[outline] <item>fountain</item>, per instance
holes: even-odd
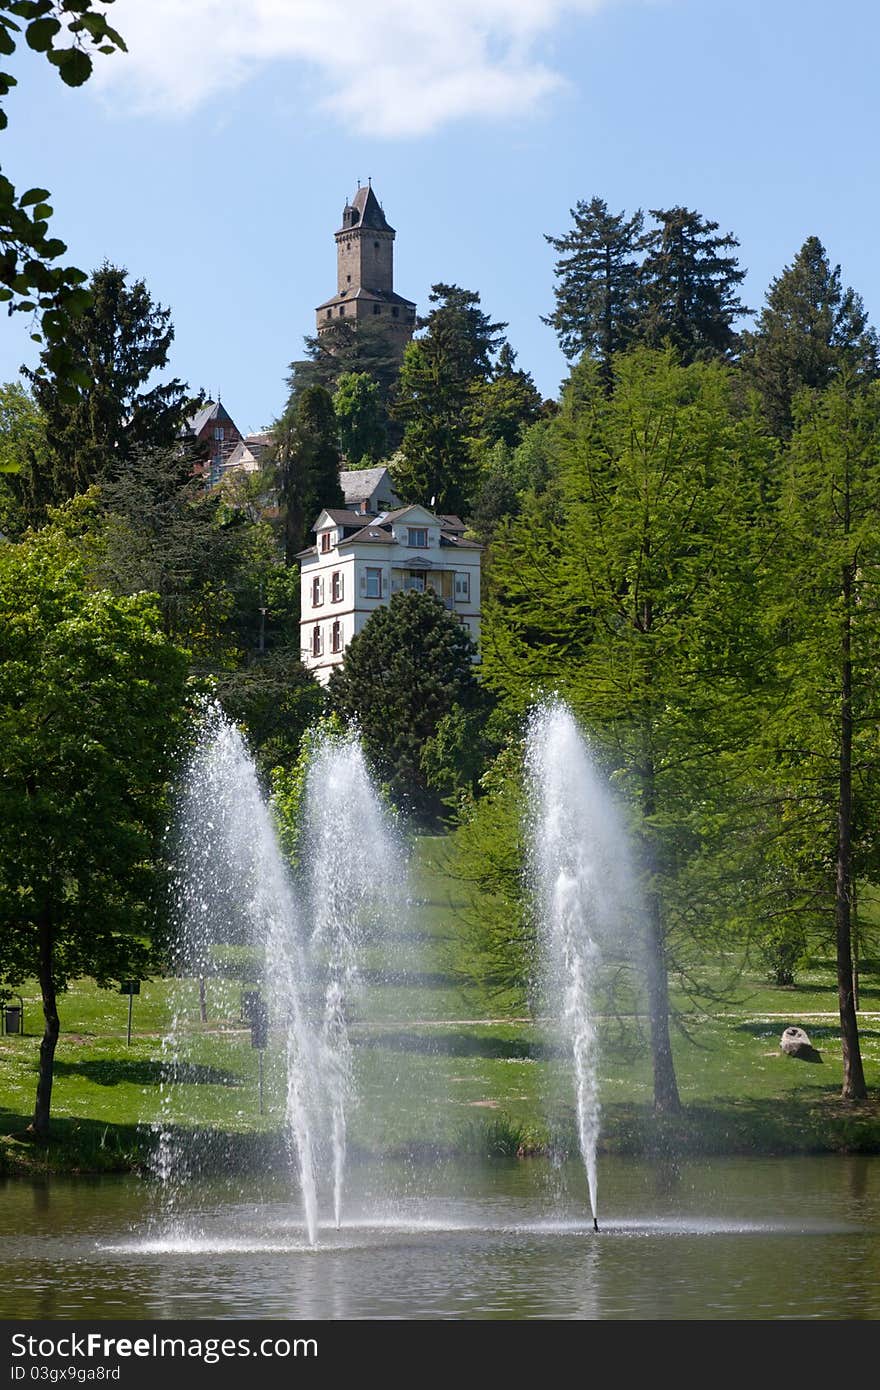
[[[265,1002],[274,1038],[280,1038],[285,1077],[285,1129],[300,1188],[309,1244],[317,1243],[322,1174],[331,1172],[334,1223],[341,1225],[349,1112],[355,1104],[349,1023],[359,992],[358,952],[391,915],[390,896],[402,885],[401,855],[372,785],[357,735],[320,734],[313,740],[306,778],[300,870],[295,880],[282,855],[270,806],[260,788],[255,766],[240,734],[217,706],[210,706],[189,766],[178,807],[175,890],[178,932],[174,963],[177,976],[203,978],[210,969],[211,947],[217,943],[249,946],[263,956]],[[171,1122],[176,1080],[185,1066],[185,1026],[179,1010],[164,1041],[165,1077],[154,1170],[163,1183],[165,1220],[172,1216],[179,1179],[188,1175],[192,1163]]]
[[[550,1020],[573,1069],[578,1146],[586,1174],[594,1230],[598,1230],[596,1155],[600,1124],[596,1006],[597,978],[609,945],[621,941],[632,900],[632,878],[628,870],[625,838],[608,791],[597,773],[585,741],[569,708],[557,700],[539,706],[531,715],[526,742],[526,763],[530,810],[528,874],[537,925],[538,962],[534,986],[539,1013]]]

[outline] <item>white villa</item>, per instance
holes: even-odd
[[[457,517],[437,515],[415,504],[371,516],[364,511],[323,509],[313,526],[317,543],[298,554],[301,568],[301,655],[304,663],[324,685],[334,667],[342,663],[344,651],[353,636],[361,632],[372,612],[389,604],[392,594],[409,589],[433,590],[453,614],[467,626],[476,645],[479,641],[481,545],[464,538],[465,527]]]

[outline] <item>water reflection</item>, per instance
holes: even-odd
[[[607,1158],[602,1165],[605,1217],[599,1235],[592,1233],[587,1198],[572,1200],[578,1177],[538,1160],[487,1167],[451,1165],[423,1174],[420,1192],[410,1173],[410,1196],[383,1207],[369,1169],[353,1170],[352,1215],[338,1232],[328,1220],[311,1247],[297,1193],[283,1180],[254,1183],[246,1194],[232,1181],[190,1185],[173,1229],[156,1222],[156,1189],[134,1179],[7,1184],[0,1192],[0,1229],[7,1250],[14,1250],[0,1294],[0,1317],[29,1319],[266,1317],[326,1320],[363,1318],[600,1319],[873,1319],[880,1316],[880,1157],[744,1160],[656,1165]],[[835,1279],[793,1279],[792,1270],[834,1268]]]

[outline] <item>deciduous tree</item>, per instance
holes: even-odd
[[[50,527],[18,544],[0,547],[0,979],[17,985],[29,975],[39,979],[45,1022],[32,1127],[39,1139],[48,1137],[55,1052],[59,1034],[57,997],[70,979],[89,974],[100,984],[144,974],[149,967],[150,908],[177,730],[183,708],[186,655],[165,638],[155,600],[145,593],[122,598],[91,588],[78,546],[62,530]]]

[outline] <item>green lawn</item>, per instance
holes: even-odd
[[[442,871],[442,842],[426,839],[417,845],[413,911],[385,931],[386,946],[365,952],[366,987],[352,1027],[360,1103],[350,1125],[354,1152],[527,1152],[550,1141],[569,1148],[574,1142],[571,1084],[552,1041],[541,1024],[497,1010],[458,979],[450,963],[462,905],[459,887]],[[258,1058],[240,1016],[241,983],[216,977],[207,982],[208,1023],[200,1023],[196,982],[146,981],[133,1002],[131,1045],[127,1043],[128,998],[83,979],[60,1000],[61,1029],[52,1105],[56,1137],[46,1150],[23,1140],[33,1103],[42,1019],[34,983],[24,989],[26,1036],[0,1036],[0,1156],[12,1172],[49,1167],[96,1171],[136,1166],[147,1152],[149,1127],[162,1116],[172,1126],[224,1136],[213,1148],[219,1162],[248,1162],[260,1147],[279,1142],[283,1121],[284,1071],[279,1038],[273,1036],[264,1058],[264,1113],[259,1109]],[[633,1020],[605,1020],[601,1032],[602,1147],[629,1152],[663,1145],[684,1151],[777,1152],[880,1148],[880,987],[877,973],[862,974],[861,1044],[872,1100],[858,1107],[839,1102],[842,1075],[833,962],[826,961],[803,973],[794,989],[774,989],[757,976],[744,977],[727,1001],[698,1011],[684,998],[675,999],[685,1030],[674,1037],[675,1061],[685,1115],[661,1124],[652,1117],[650,1058]],[[780,1052],[779,1035],[792,1022],[805,1027],[824,1058],[820,1066],[796,1061]],[[169,1058],[162,1044],[175,1010],[187,1045],[172,1086],[164,1085]]]

